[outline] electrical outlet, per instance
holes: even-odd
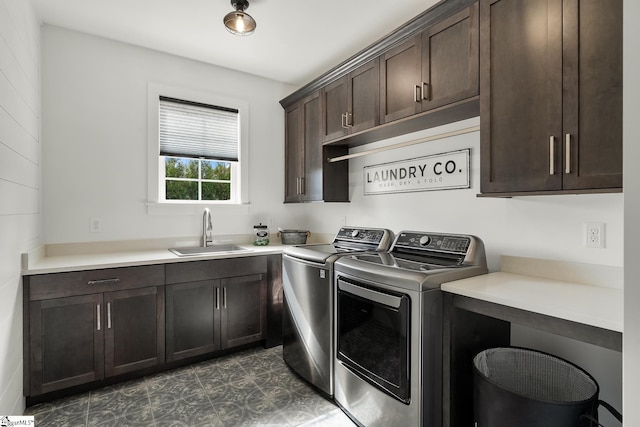
[[[605,224],[600,222],[591,222],[587,223],[584,223],[584,246],[591,248],[604,248],[605,238]]]
[[[101,219],[99,218],[91,218],[90,221],[90,232],[94,233],[98,233],[101,232]]]

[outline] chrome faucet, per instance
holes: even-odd
[[[213,238],[212,233],[213,229],[212,222],[212,218],[210,210],[207,208],[205,208],[203,214],[202,240],[202,247],[206,247],[213,243]]]

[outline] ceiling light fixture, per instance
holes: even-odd
[[[256,26],[256,21],[251,16],[244,12],[249,6],[249,2],[246,0],[231,0],[231,4],[236,10],[227,14],[223,20],[224,24],[228,31],[234,34],[243,36],[252,34],[255,30]]]

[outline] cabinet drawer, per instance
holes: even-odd
[[[186,262],[166,265],[166,284],[200,281],[229,277],[267,273],[267,256],[256,256],[254,257],[246,257]]]
[[[151,266],[142,266],[81,271],[29,276],[25,277],[25,283],[29,283],[30,301],[79,295],[83,295],[160,285],[164,284],[164,265],[155,265]]]

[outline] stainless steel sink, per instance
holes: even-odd
[[[210,254],[215,253],[233,252],[250,251],[250,249],[246,249],[237,245],[231,244],[222,244],[204,247],[197,246],[191,247],[170,248],[169,251],[179,256],[193,256]]]

